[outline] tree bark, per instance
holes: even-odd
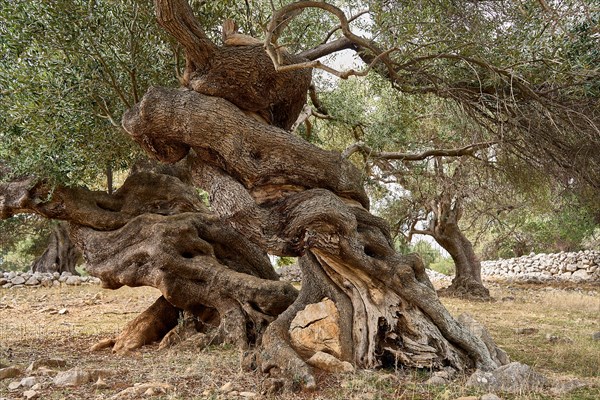
[[[264,252],[235,231],[206,208],[194,188],[184,181],[189,174],[185,165],[163,166],[144,164],[136,167],[122,186],[113,195],[76,188],[59,187],[52,193],[43,182],[36,182],[30,179],[0,184],[0,215],[7,217],[19,212],[34,212],[47,217],[69,221],[72,240],[82,249],[89,274],[100,278],[104,287],[114,289],[124,286],[152,286],[162,291],[163,298],[132,322],[116,340],[111,342],[115,351],[123,352],[160,339],[171,328],[176,327],[178,311],[186,311],[215,324],[212,343],[231,343],[245,349],[257,341],[268,324],[295,300],[297,292],[290,284],[277,281],[278,277]]]
[[[60,273],[64,272],[68,272],[74,275],[80,275],[76,270],[76,266],[81,257],[81,253],[69,238],[68,224],[61,222],[54,227],[50,236],[49,242],[47,247],[40,257],[33,262],[31,269],[34,272],[51,273],[56,272]]]
[[[438,291],[440,295],[473,299],[478,300],[490,300],[489,290],[483,284],[481,277],[481,264],[475,253],[471,243],[460,229],[459,222],[462,215],[462,197],[455,195],[451,195],[447,192],[443,191],[441,195],[431,201],[430,211],[432,216],[427,230],[421,231],[414,230],[413,233],[421,233],[431,235],[451,256],[455,264],[456,272],[451,285]]]
[[[342,327],[343,357],[363,368],[396,363],[416,367],[440,368],[448,365],[460,370],[475,367],[492,370],[497,365],[483,343],[452,318],[440,302],[418,258],[402,256],[394,251],[388,229],[384,221],[368,213],[368,200],[362,186],[360,171],[335,152],[324,151],[275,127],[261,124],[243,114],[227,101],[193,92],[152,87],[137,106],[124,115],[123,127],[140,145],[164,162],[175,162],[186,156],[191,169],[193,182],[210,193],[212,209],[242,236],[271,254],[301,257],[305,282],[296,301],[267,328],[257,355],[257,366],[266,372],[283,371],[300,375],[307,388],[315,385],[311,370],[289,342],[289,325],[297,311],[326,297],[331,298],[348,325]]]

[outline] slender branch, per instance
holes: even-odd
[[[476,151],[490,147],[499,142],[494,141],[490,142],[486,142],[473,144],[461,148],[453,149],[437,149],[429,150],[419,153],[384,152],[379,152],[375,151],[368,146],[361,142],[355,143],[347,148],[342,154],[342,158],[347,158],[356,152],[360,152],[372,158],[376,158],[390,160],[413,161],[421,161],[431,157],[441,156],[450,157],[472,156]]]

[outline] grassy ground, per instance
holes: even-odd
[[[57,357],[68,361],[64,370],[74,367],[109,370],[113,373],[106,380],[107,388],[95,389],[92,383],[73,388],[57,388],[51,385],[39,390],[41,399],[107,399],[135,383],[164,382],[173,385],[176,390],[157,399],[236,398],[219,394],[218,388],[231,381],[235,390],[260,393],[264,375],[240,371],[240,352],[230,348],[215,347],[202,350],[176,348],[158,352],[155,345],[126,356],[115,356],[107,350],[92,353],[86,349],[101,339],[116,335],[125,324],[152,303],[158,296],[158,292],[150,288],[124,288],[114,291],[103,290],[97,286],[64,287],[58,288],[0,290],[0,364],[16,365],[23,368],[36,359]],[[556,382],[578,379],[588,386],[565,395],[556,395],[549,391],[535,394],[501,395],[502,399],[600,399],[600,342],[591,340],[592,333],[600,330],[600,298],[597,287],[563,288],[551,289],[535,286],[489,284],[496,301],[491,303],[473,303],[452,299],[442,300],[454,315],[467,312],[486,325],[499,345],[507,351],[513,360],[530,364]],[[464,378],[445,386],[431,388],[422,383],[430,377],[429,371],[399,370],[376,370],[344,375],[318,375],[320,390],[313,393],[284,394],[277,399],[453,399],[462,396],[477,396],[485,393],[464,387]],[[9,382],[19,379],[0,380],[0,398],[21,399],[23,390],[8,391]],[[519,334],[514,331],[520,328],[536,328],[532,334]],[[50,382],[50,378],[39,377],[42,382]],[[68,310],[64,315],[56,312],[63,309]]]

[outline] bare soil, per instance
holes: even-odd
[[[240,392],[256,393],[255,399],[270,397],[261,394],[265,378],[263,374],[243,371],[240,365],[241,353],[236,349],[224,347],[209,347],[201,350],[189,345],[158,351],[156,343],[124,356],[113,355],[109,349],[91,353],[88,348],[102,339],[116,336],[126,323],[150,305],[160,294],[153,288],[123,288],[113,291],[103,289],[96,285],[64,286],[50,288],[0,289],[0,366],[18,366],[24,370],[33,361],[46,358],[60,358],[66,361],[66,366],[47,373],[24,373],[18,378],[0,380],[0,399],[22,399],[25,388],[9,391],[9,384],[24,377],[37,375],[42,388],[37,390],[40,399],[108,399],[137,383],[159,382],[171,384],[175,390],[151,397],[157,399],[207,399],[244,398]],[[600,330],[600,298],[597,285],[546,288],[545,286],[506,284],[489,284],[494,302],[470,302],[454,299],[442,299],[454,316],[466,311],[486,325],[499,345],[507,351],[512,360],[527,363],[546,375],[556,384],[577,380],[587,386],[566,394],[558,394],[549,389],[545,392],[514,395],[496,393],[503,399],[600,399],[600,341],[592,340],[592,334]],[[436,387],[424,385],[432,372],[397,368],[358,372],[344,375],[319,374],[319,391],[313,392],[287,393],[275,397],[282,399],[453,399],[463,396],[480,396],[486,393],[464,386],[465,377],[460,377],[451,384]],[[68,388],[58,388],[51,383],[53,374],[75,367],[91,370],[107,370],[112,374],[106,378],[107,387],[99,389],[90,383]],[[235,392],[223,393],[218,390],[229,381]],[[516,332],[523,328],[534,328],[527,334]],[[140,398],[135,396],[122,396],[117,398]]]

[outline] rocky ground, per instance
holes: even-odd
[[[405,370],[401,368],[336,374],[318,374],[319,391],[309,393],[288,393],[273,398],[262,392],[266,380],[263,374],[241,371],[240,354],[235,348],[211,347],[200,350],[189,344],[158,351],[156,344],[127,355],[116,356],[108,350],[92,352],[87,349],[102,339],[115,336],[125,324],[154,301],[159,294],[152,288],[123,288],[112,292],[91,284],[69,285],[66,281],[47,287],[14,286],[8,289],[0,289],[0,399],[134,399],[141,398],[164,399],[240,399],[248,398],[315,399],[516,399],[596,399],[600,397],[600,333],[600,298],[595,286],[548,288],[537,285],[490,284],[495,303],[470,303],[454,299],[443,300],[453,314],[468,313],[487,326],[496,341],[516,363],[498,376],[468,376],[457,373]],[[522,364],[531,365],[535,373],[527,383],[510,381],[522,368]],[[503,380],[516,385],[512,390],[480,383]]]

